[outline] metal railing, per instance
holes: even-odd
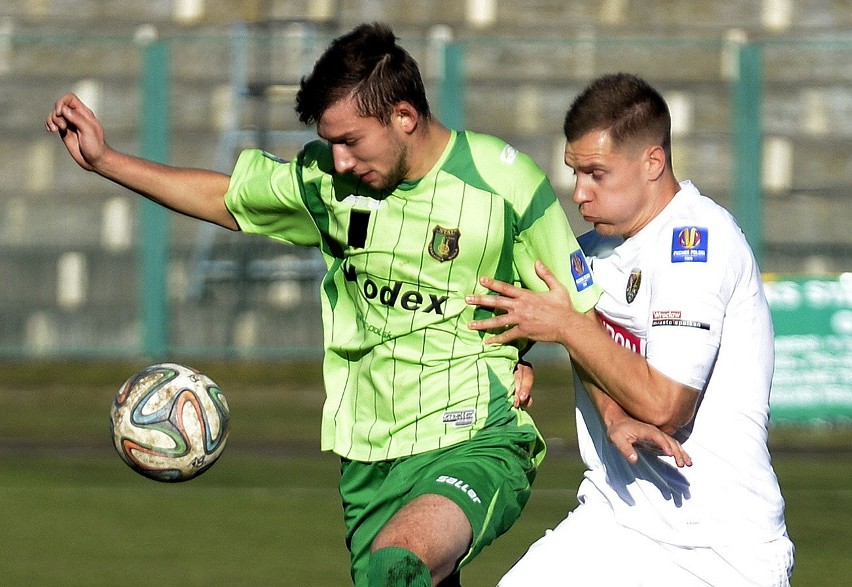
[[[266,114],[259,117],[257,104],[234,105],[233,44],[248,38],[225,31],[157,37],[152,35],[0,34],[0,69],[7,114],[0,123],[4,173],[0,174],[0,254],[7,278],[1,288],[0,352],[7,356],[70,356],[208,354],[250,356],[320,354],[322,340],[316,277],[322,266],[303,251],[260,245],[253,239],[205,229],[75,168],[58,141],[34,134],[51,104],[64,91],[75,89],[93,101],[113,146],[176,165],[213,167],[227,133],[246,128],[254,133],[232,135],[229,150],[252,146],[262,130],[271,150],[291,151],[294,136],[304,136],[293,115],[289,87],[329,42],[329,34],[292,27],[269,41],[275,63],[248,54],[241,83],[262,77],[268,85]],[[535,157],[552,178],[578,233],[584,231],[567,200],[571,187],[560,160],[561,119],[573,95],[595,75],[615,70],[635,71],[662,89],[676,116],[676,173],[705,187],[734,212],[767,271],[810,273],[821,268],[830,273],[848,269],[852,242],[848,213],[852,176],[852,39],[778,39],[750,42],[698,39],[614,39],[585,37],[559,40],[476,38],[456,40],[402,38],[421,65],[437,114],[446,124],[499,135]],[[214,247],[223,261],[199,296],[197,263],[211,261]],[[252,246],[257,255],[249,272],[238,269]],[[206,258],[198,260],[200,238],[212,239]],[[281,267],[300,268],[296,276]]]

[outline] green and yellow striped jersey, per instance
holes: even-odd
[[[495,137],[469,132],[453,133],[444,153],[431,171],[420,180],[404,182],[388,193],[377,193],[350,174],[335,174],[330,145],[320,141],[310,143],[289,163],[254,149],[240,154],[225,201],[244,232],[263,234],[289,243],[319,247],[329,268],[321,286],[325,352],[324,367],[326,398],[323,412],[322,447],[352,460],[371,461],[395,458],[451,445],[466,440],[485,427],[504,425],[533,426],[528,415],[512,408],[513,370],[519,355],[516,346],[483,344],[484,334],[467,329],[469,320],[489,314],[465,304],[465,295],[485,292],[477,280],[483,274],[538,290],[546,288],[535,274],[534,261],[541,258],[570,290],[579,311],[591,309],[600,296],[565,215],[545,174],[531,159]]]

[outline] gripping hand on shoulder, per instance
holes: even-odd
[[[471,321],[468,325],[469,329],[481,331],[502,330],[499,334],[493,335],[486,339],[488,344],[505,343],[520,338],[544,342],[561,342],[563,331],[569,328],[568,320],[579,315],[573,307],[568,290],[561,284],[549,269],[537,260],[536,272],[548,287],[548,291],[536,292],[487,277],[480,277],[480,283],[497,295],[468,295],[465,300],[468,304],[496,310],[494,317]]]
[[[102,159],[111,149],[105,142],[103,126],[97,118],[92,110],[87,106],[74,94],[67,94],[58,100],[49,114],[46,121],[45,126],[48,132],[58,134],[75,162],[83,168],[89,171],[97,171],[98,165]]]

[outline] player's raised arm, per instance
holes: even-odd
[[[229,176],[207,170],[170,167],[115,151],[106,142],[102,125],[93,112],[75,94],[67,94],[57,101],[46,120],[46,131],[59,135],[72,157],[82,168],[96,173],[175,211],[235,230],[239,229],[237,223],[225,206],[224,196],[229,184]]]

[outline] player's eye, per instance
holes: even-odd
[[[340,146],[351,147],[357,144],[358,140],[353,138],[341,138],[339,139],[326,139],[326,143],[330,146]]]

